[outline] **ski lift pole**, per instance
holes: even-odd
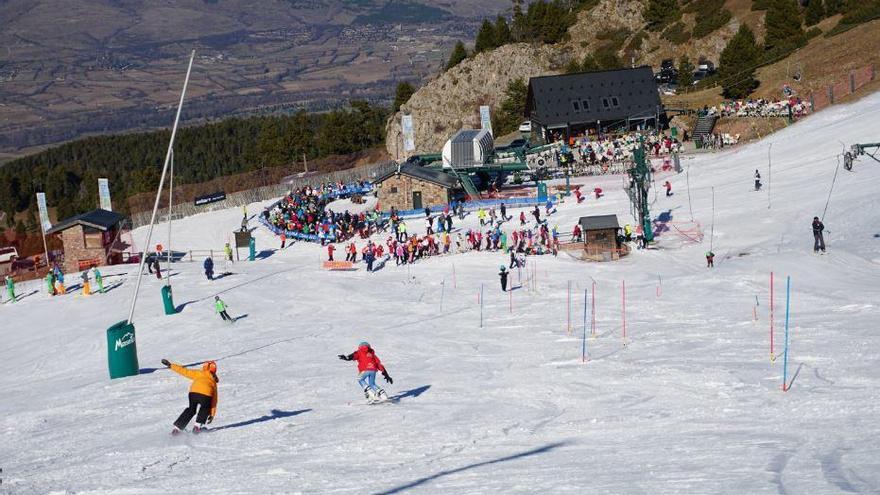
[[[788,275],[786,286],[786,307],[785,330],[785,340],[783,356],[783,380],[782,389],[785,393],[789,389],[787,381],[787,368],[789,345],[789,332],[790,310],[790,297],[791,277]]]
[[[174,141],[178,127],[184,99],[190,76],[195,53],[193,49],[190,59],[173,126],[168,148],[165,159],[158,189],[151,217],[150,226],[144,246],[149,246],[155,224],[159,202],[166,175],[171,157]],[[130,325],[133,318],[139,291],[143,276],[143,269],[146,258],[146,251],[145,251],[140,263],[138,276],[126,324]]]
[[[171,151],[169,174],[169,195],[167,215],[166,215],[168,226],[168,244],[167,249],[165,285],[160,290],[165,314],[170,316],[177,313],[173,300],[173,294],[171,284],[171,263],[172,259],[171,238],[172,210],[173,198],[174,162],[173,149]]]
[[[587,300],[588,292],[586,288],[584,290],[584,300],[583,323],[582,348],[582,362],[586,363],[587,353],[587,346],[586,342],[587,328]]]

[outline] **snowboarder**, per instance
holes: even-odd
[[[714,258],[715,254],[710,250],[711,251],[706,252],[707,268],[714,267]]]
[[[193,381],[188,394],[189,405],[180,415],[174,423],[174,429],[171,435],[177,435],[184,430],[192,418],[196,415],[196,424],[191,431],[196,434],[205,429],[205,425],[211,423],[216,415],[216,409],[218,400],[217,387],[219,380],[217,373],[217,364],[213,361],[208,361],[204,363],[201,370],[192,370],[178,364],[170,362],[166,359],[161,359],[162,364],[179,374]]]
[[[97,267],[93,267],[93,273],[95,280],[97,286],[98,292],[103,294],[105,292],[103,284],[103,280],[101,272],[99,271]]]
[[[230,323],[234,323],[234,319],[229,316],[227,312],[227,307],[224,301],[219,298],[219,296],[215,296],[215,310],[221,317],[225,321],[229,321]]]
[[[226,242],[224,248],[224,252],[227,260],[234,263],[232,252],[232,250],[228,242]]]
[[[207,279],[212,281],[214,278],[214,264],[213,260],[210,256],[205,259],[203,263],[204,272]]]
[[[672,195],[672,193],[671,191],[672,187],[671,182],[667,180],[666,182],[665,180],[664,186],[666,189],[666,197],[668,197]]]
[[[16,302],[17,298],[15,294],[14,279],[9,275],[7,275],[5,281],[6,281],[6,285],[9,302]]]
[[[91,294],[90,280],[88,270],[84,270],[80,277],[82,281],[82,294],[85,296],[90,296]]]
[[[755,181],[754,185],[755,189],[755,191],[759,191],[761,189],[762,185],[761,180],[761,176],[758,170],[756,168],[754,177]]]
[[[507,292],[507,282],[509,273],[504,265],[501,265],[499,274],[502,292]]]
[[[358,366],[358,383],[363,388],[365,396],[369,403],[387,400],[388,398],[384,390],[376,386],[375,377],[377,371],[381,372],[384,378],[390,385],[394,382],[368,342],[361,341],[356,351],[348,355],[338,355],[339,359],[347,361],[357,360]]]
[[[60,268],[56,267],[54,271],[55,275],[55,290],[56,294],[62,295],[66,294],[66,290],[64,286],[64,275]]]
[[[814,217],[812,224],[812,229],[814,237],[814,253],[818,253],[821,249],[821,253],[825,253],[825,245],[823,233],[824,229],[824,225],[818,217]]]

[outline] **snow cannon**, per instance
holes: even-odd
[[[112,379],[125,377],[139,374],[139,369],[136,346],[135,331],[134,325],[124,320],[107,329],[106,333],[107,338],[108,363],[110,378]]]
[[[256,252],[255,239],[252,235],[249,239],[248,243],[249,249],[249,255],[248,259],[249,261],[253,261],[255,260]]]
[[[161,293],[164,309],[166,315],[173,315],[177,313],[173,300],[173,296],[172,289],[171,285],[164,285],[161,289]]]

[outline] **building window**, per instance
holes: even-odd
[[[603,97],[602,100],[603,108],[605,109],[609,109],[609,107],[610,107],[608,98]]]
[[[580,105],[578,101],[577,100],[573,100],[572,102],[572,106],[573,108],[575,113],[579,113],[580,111]]]
[[[585,99],[581,101],[582,107],[584,111],[588,111],[590,108],[589,101]]]
[[[394,194],[398,192],[398,191],[397,187],[393,186],[392,185],[389,192],[392,194]]]
[[[612,106],[616,108],[619,107],[619,101],[617,97],[611,97],[611,100]]]

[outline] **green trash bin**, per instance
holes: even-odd
[[[255,239],[254,237],[250,237],[249,242],[249,261],[254,261],[255,259],[256,254]]]
[[[139,370],[135,338],[135,325],[122,321],[107,329],[107,342],[109,374],[111,379],[119,378],[138,374]]]
[[[538,182],[537,185],[537,196],[540,201],[546,201],[547,197],[547,184],[543,182]]]
[[[170,285],[166,285],[161,288],[161,293],[164,307],[165,315],[171,315],[176,314],[176,309],[173,302],[173,295],[172,290]]]

